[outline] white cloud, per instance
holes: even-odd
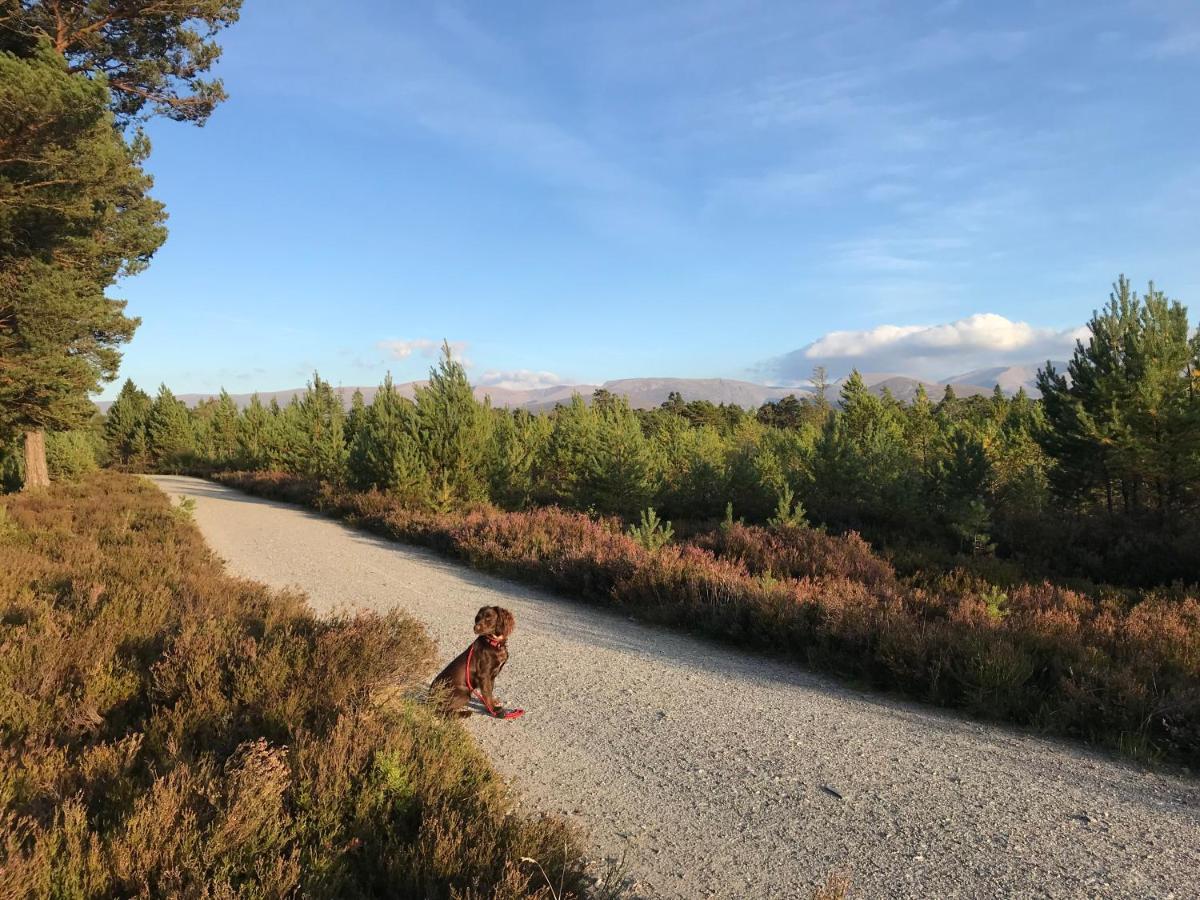
[[[529,390],[552,387],[571,383],[552,371],[516,370],[502,371],[494,370],[483,373],[478,382],[480,386],[495,387],[513,390]]]
[[[881,325],[868,330],[831,332],[804,347],[763,364],[762,369],[781,381],[796,381],[807,378],[814,366],[823,365],[834,375],[841,375],[853,368],[866,372],[897,372],[939,379],[966,370],[993,366],[1031,364],[1070,355],[1077,339],[1087,337],[1087,327],[1060,329],[1038,327],[993,313],[981,313],[947,323],[927,325]]]
[[[428,359],[435,359],[440,355],[443,342],[424,338],[399,340],[392,339],[382,340],[377,343],[377,348],[388,354],[389,358],[401,360],[410,358],[414,353]],[[465,366],[470,366],[471,362],[465,356],[468,344],[462,341],[449,341],[449,345],[452,357],[460,362]]]

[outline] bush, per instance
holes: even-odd
[[[52,480],[75,480],[99,468],[99,460],[103,445],[98,436],[86,431],[75,430],[64,432],[48,432],[46,436],[46,456],[49,473]]]
[[[17,438],[5,443],[0,440],[0,493],[13,492],[20,490],[24,482],[23,438]]]
[[[557,820],[531,820],[514,814],[504,786],[458,725],[434,717],[423,705],[400,699],[403,687],[428,674],[432,645],[417,624],[397,613],[318,621],[300,597],[227,576],[186,517],[176,514],[160,491],[133,478],[107,473],[0,504],[0,749],[0,896],[265,896],[346,897],[546,896],[543,876],[520,857],[535,857],[577,896],[582,884],[576,840]]]
[[[856,535],[834,536],[810,528],[787,526],[763,528],[732,522],[687,544],[669,544],[651,553],[619,530],[619,522],[551,508],[509,514],[485,506],[463,515],[412,510],[385,495],[307,488],[281,476],[240,473],[218,477],[220,481],[269,497],[308,496],[312,505],[384,534],[429,546],[486,569],[545,585],[575,597],[621,606],[641,617],[702,632],[724,641],[782,653],[811,666],[927,701],[1119,748],[1200,763],[1200,600],[1187,596],[1147,595],[1135,601],[1112,597],[1100,600],[1049,583],[1012,585],[1003,594],[975,577],[924,588],[904,581]]]
[[[674,534],[671,522],[664,522],[660,520],[655,510],[651,507],[641,512],[639,524],[629,526],[628,534],[641,546],[648,551],[654,552],[669,544]]]

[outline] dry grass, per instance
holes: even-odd
[[[428,673],[431,645],[418,624],[398,614],[317,621],[300,598],[226,575],[189,520],[156,489],[127,476],[103,474],[44,492],[0,498],[0,897],[507,897],[550,896],[549,885],[522,857],[537,858],[572,897],[583,891],[578,844],[563,822],[514,815],[504,786],[459,726],[437,719],[418,703],[381,700]]]
[[[1200,763],[1200,602],[1194,597],[1152,593],[1098,600],[1051,583],[1027,584],[1005,591],[965,576],[932,590],[901,579],[856,535],[836,536],[790,526],[775,529],[737,525],[650,553],[621,531],[619,522],[551,508],[509,513],[485,507],[468,513],[435,513],[412,509],[385,495],[314,488],[286,475],[238,472],[219,476],[220,481],[262,495],[304,502],[391,537],[429,546],[487,569],[600,603],[617,604],[641,617],[699,631],[728,642],[783,653],[813,667],[927,701],[1098,743],[1138,756]]]

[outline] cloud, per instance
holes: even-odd
[[[376,346],[387,354],[390,358],[400,360],[408,359],[415,353],[427,359],[437,359],[441,352],[443,342],[424,338],[400,340],[391,339],[379,341]],[[465,353],[469,343],[461,341],[449,341],[449,345],[452,357],[468,367],[472,365],[471,361],[465,357]]]
[[[494,370],[483,373],[478,382],[479,386],[496,387],[513,390],[531,390],[558,386],[571,383],[557,374],[549,371],[521,370],[498,371]]]
[[[1087,327],[1060,329],[1038,327],[993,313],[981,313],[947,323],[930,325],[881,325],[868,330],[830,332],[804,347],[762,364],[760,370],[781,381],[797,382],[808,378],[814,366],[823,365],[835,376],[844,374],[854,367],[864,372],[893,372],[935,378],[943,378],[961,371],[992,366],[1030,364],[1069,355],[1077,339],[1087,336]]]

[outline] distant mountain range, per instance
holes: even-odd
[[[598,388],[627,398],[633,407],[643,409],[659,407],[672,392],[678,392],[685,401],[704,400],[717,404],[725,403],[751,408],[789,395],[810,396],[812,391],[803,387],[771,386],[729,379],[636,378],[607,381],[600,385],[576,384],[527,389],[477,385],[475,392],[478,399],[489,397],[494,406],[543,411],[568,402],[576,392],[588,401]],[[949,384],[960,397],[991,393],[997,384],[1007,394],[1015,394],[1021,387],[1032,397],[1040,396],[1035,385],[1038,365],[986,368],[954,376],[941,381],[927,381],[895,373],[864,373],[862,377],[873,393],[882,394],[885,389],[902,402],[914,399],[919,386],[924,385],[927,394],[936,402]],[[257,392],[261,401],[268,404],[273,398],[283,406],[304,392],[304,387],[284,390]],[[335,388],[347,407],[356,389],[361,391],[368,404],[378,389],[374,386]],[[401,395],[411,398],[423,380],[395,385]],[[180,394],[179,399],[192,406],[215,395],[209,394]],[[253,394],[233,394],[233,399],[240,408],[248,405]],[[106,411],[111,401],[97,403],[101,411]],[[1055,362],[1056,369],[1065,370],[1066,363]],[[839,385],[839,381],[831,389],[831,400]]]
[[[902,402],[909,402],[915,398],[919,386],[923,385],[929,397],[935,401],[939,399],[947,386],[951,387],[957,396],[964,397],[992,393],[997,385],[1007,395],[1015,395],[1022,387],[1030,397],[1041,397],[1036,382],[1037,372],[1045,364],[986,368],[951,376],[939,381],[928,381],[904,375],[888,373],[861,373],[872,393],[882,394],[885,389]],[[1052,361],[1057,371],[1066,371],[1066,362]]]

